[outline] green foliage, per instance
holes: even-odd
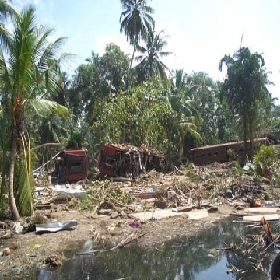
[[[232,166],[230,168],[231,171],[234,175],[241,176],[244,174],[248,173],[248,171],[244,170],[240,165],[238,162],[234,162]]]
[[[258,175],[264,176],[267,169],[274,166],[277,163],[278,159],[278,151],[274,146],[270,146],[262,145],[257,153],[254,155],[253,162],[255,166],[255,170]]]
[[[94,181],[92,185],[87,191],[87,193],[82,196],[80,206],[83,209],[87,209],[91,211],[96,207],[101,205],[109,207],[116,206],[125,206],[131,203],[134,199],[126,192],[122,191],[119,186],[111,185],[110,181],[105,180],[103,181]]]
[[[236,158],[236,155],[234,151],[235,150],[229,149],[227,151],[227,156],[228,156],[230,160],[232,160]]]
[[[130,44],[135,46],[139,44],[140,40],[145,40],[146,37],[149,31],[153,29],[155,24],[154,20],[151,15],[155,11],[151,7],[147,5],[147,0],[121,0],[122,8],[123,10],[121,14],[120,20],[121,26],[120,31],[125,33]]]
[[[190,84],[188,94],[191,100],[194,100],[194,107],[200,117],[195,119],[195,123],[198,128],[198,132],[201,137],[201,145],[214,144],[218,143],[218,124],[217,111],[220,106],[220,102],[218,98],[219,89],[217,83],[213,81],[213,79],[209,77],[207,73],[201,72],[195,72],[187,76],[187,84]]]
[[[150,79],[155,76],[156,76],[164,80],[167,79],[166,71],[168,71],[167,66],[160,59],[167,56],[173,53],[164,50],[164,48],[167,44],[166,37],[163,30],[157,34],[152,30],[148,32],[147,37],[145,41],[146,45],[144,46],[137,46],[137,50],[141,54],[134,59],[141,62],[135,67],[136,72],[138,76],[138,81],[142,82],[143,81]]]
[[[72,88],[66,92],[69,106],[75,115],[82,117],[82,113],[85,114],[86,121],[91,125],[95,120],[93,113],[95,107],[100,105],[100,103],[113,95],[117,95],[126,89],[127,85],[126,83],[128,74],[129,64],[129,58],[120,48],[120,47],[114,44],[110,44],[106,46],[104,55],[100,56],[92,52],[92,57],[87,59],[88,64],[79,66],[73,78]]]
[[[194,165],[190,164],[186,167],[185,172],[186,177],[187,177],[193,182],[197,182],[202,180],[202,179],[195,171],[194,173],[193,166]]]
[[[218,131],[217,135],[218,139],[218,143],[222,143],[239,140],[239,132],[240,130],[238,126],[238,115],[234,115],[234,114],[229,108],[229,107],[228,103],[224,100],[220,100],[219,106],[217,108],[215,114],[217,118],[217,125]],[[221,82],[219,85],[218,83],[219,91],[219,95],[223,95],[224,94],[222,91],[222,87]]]
[[[2,147],[9,156],[5,156],[5,161],[9,159],[9,171],[2,169],[2,178],[9,177],[9,198],[13,219],[19,219],[19,214],[27,215],[32,213],[33,209],[33,173],[30,152],[30,138],[26,124],[28,108],[33,108],[32,111],[42,115],[46,112],[61,113],[67,113],[67,109],[50,100],[43,100],[44,93],[51,91],[55,91],[57,87],[57,77],[59,73],[56,67],[51,66],[54,59],[65,38],[59,38],[50,44],[48,40],[53,33],[52,29],[43,28],[35,23],[35,10],[34,6],[27,6],[20,14],[16,14],[9,36],[9,42],[4,56],[3,47],[1,43],[0,58],[0,67],[1,89],[2,95],[1,104],[3,109],[3,119],[6,121],[2,123],[5,133],[2,134]]]
[[[30,166],[31,162],[29,159],[30,155],[26,156],[28,157],[22,157],[19,163],[18,167],[20,170],[20,172],[18,172],[19,176],[15,181],[15,184],[18,184],[17,188],[16,188],[18,192],[17,202],[19,214],[25,216],[30,216],[32,215],[34,211],[33,206],[33,202],[34,196],[33,198],[34,188],[34,181],[33,176],[32,167]]]
[[[79,149],[83,148],[83,143],[84,139],[82,134],[79,132],[74,132],[66,147],[68,149]]]
[[[122,93],[114,97],[107,101],[99,101],[95,109],[93,117],[96,120],[92,127],[95,137],[96,143],[127,142],[139,146],[143,144],[147,145],[165,153],[172,143],[170,141],[170,135],[173,131],[176,118],[176,114],[172,109],[166,97],[165,89],[159,81],[152,80],[144,83],[140,86],[135,87],[130,89],[130,95]]]
[[[251,141],[255,136],[259,122],[259,116],[264,115],[260,113],[270,109],[269,103],[271,102],[271,95],[266,87],[269,83],[268,78],[268,74],[266,73],[264,68],[265,62],[261,54],[255,53],[251,53],[248,48],[243,47],[236,51],[233,56],[225,55],[223,59],[220,62],[219,67],[221,71],[224,63],[227,67],[227,77],[223,84],[223,95],[221,99],[225,98],[231,111],[239,116],[239,124],[242,129],[243,140],[246,144],[248,137]],[[245,153],[247,152],[247,144],[244,145]]]

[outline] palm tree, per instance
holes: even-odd
[[[55,83],[49,83],[49,77],[53,77],[53,75],[49,75],[49,71],[56,68],[49,67],[49,63],[55,56],[66,38],[59,38],[52,43],[48,43],[48,39],[52,34],[53,30],[37,26],[35,19],[35,7],[29,6],[15,17],[13,33],[9,35],[11,39],[5,57],[2,48],[0,51],[0,73],[2,97],[2,106],[7,106],[3,113],[9,127],[8,134],[4,136],[8,141],[6,147],[9,153],[9,157],[4,158],[4,161],[9,160],[9,169],[8,173],[9,181],[9,202],[13,220],[19,220],[19,214],[28,215],[32,214],[33,210],[33,173],[30,155],[30,142],[28,133],[26,130],[25,121],[26,109],[32,106],[39,114],[48,111],[56,111],[63,108],[56,103],[46,100],[39,100],[45,91],[50,89],[50,85],[55,85]]]
[[[124,32],[127,37],[127,39],[131,45],[133,45],[134,49],[131,61],[131,68],[136,49],[140,41],[145,39],[148,33],[153,29],[155,24],[154,20],[151,15],[155,11],[151,7],[147,5],[146,0],[121,0],[123,12],[121,13],[120,20],[121,25],[120,32]]]
[[[196,115],[198,118],[198,113],[195,107],[195,100],[191,95],[191,91],[199,87],[195,84],[189,78],[188,74],[183,71],[185,70],[181,69],[176,69],[172,74],[172,76],[170,80],[171,88],[170,97],[172,108],[180,115],[184,114],[185,116],[189,116]]]
[[[178,145],[178,162],[182,164],[182,156],[187,154],[187,151],[185,150],[187,137],[191,137],[192,139],[201,140],[201,136],[198,131],[199,129],[196,124],[200,119],[199,113],[196,109],[195,104],[195,100],[190,98],[190,92],[198,86],[189,81],[188,76],[183,69],[178,69],[173,74],[173,78],[170,79],[171,89],[170,94],[168,97],[170,101],[170,105],[177,114],[176,122]]]
[[[166,79],[166,72],[168,69],[166,65],[161,61],[161,58],[165,57],[173,53],[172,52],[164,51],[164,46],[165,48],[168,42],[164,39],[168,37],[165,35],[163,30],[156,34],[154,30],[151,31],[150,30],[146,39],[146,47],[137,46],[137,50],[142,54],[136,57],[136,61],[141,61],[136,67],[136,71],[140,77],[145,80],[153,77],[154,76],[158,76],[162,79]]]
[[[8,46],[10,46],[10,34],[5,24],[9,19],[14,19],[17,13],[16,12],[5,0],[0,0],[0,40],[1,48],[4,52],[5,51],[7,50]],[[3,112],[7,110],[8,109],[8,105],[4,103],[5,97],[3,92],[2,91],[1,102],[1,111],[0,109],[1,115],[1,146],[2,158],[3,159],[7,153],[5,148],[7,144],[7,140],[6,137],[3,137],[7,131],[7,121],[8,120],[3,117]],[[0,197],[1,206],[3,206],[2,202],[3,202],[2,198],[4,193],[5,180],[5,176],[2,176],[0,192]],[[2,172],[1,170],[2,175],[4,174],[7,169],[7,163],[6,165],[2,159],[2,161],[1,168]]]

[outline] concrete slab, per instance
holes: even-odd
[[[237,216],[243,216],[258,215],[262,215],[278,214],[280,209],[278,208],[269,208],[262,207],[258,208],[245,208],[242,210],[235,212],[232,213],[232,215]]]
[[[268,215],[255,215],[247,216],[243,216],[243,221],[254,222],[261,222],[262,217],[266,217],[265,218],[266,221],[270,221],[279,220],[279,215],[277,214],[270,214]]]
[[[251,213],[249,214],[254,213],[262,214],[265,213],[277,213],[280,209],[277,207],[260,207],[256,208],[245,208],[244,207],[243,212]]]
[[[131,217],[135,219],[139,220],[143,222],[150,220],[153,217],[160,219],[166,218],[174,216],[188,216],[188,219],[193,220],[202,219],[208,217],[208,211],[205,209],[201,209],[195,210],[188,212],[175,212],[171,209],[156,209],[155,212],[141,212],[132,214]]]

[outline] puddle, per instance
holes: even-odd
[[[121,249],[112,252],[104,252],[93,255],[75,255],[58,270],[47,270],[41,269],[38,273],[36,277],[28,279],[48,280],[85,279],[100,279],[105,280],[128,279],[132,280],[136,279],[187,280],[205,280],[230,279],[239,280],[243,279],[266,280],[270,279],[270,267],[273,260],[279,250],[272,247],[265,252],[263,243],[258,243],[257,246],[252,246],[255,241],[248,243],[249,240],[261,235],[262,228],[247,227],[246,224],[223,221],[215,227],[208,229],[195,237],[182,238],[163,244],[158,245],[152,249],[148,249],[140,248],[135,246]],[[88,241],[80,245],[76,251],[85,250],[92,250],[95,245]],[[276,235],[280,230],[279,222],[275,222],[270,225]],[[237,247],[236,251],[223,249],[234,246],[235,243]]]

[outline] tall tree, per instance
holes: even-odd
[[[121,0],[122,8],[123,10],[120,17],[120,24],[121,22],[120,32],[124,32],[126,36],[128,41],[134,48],[133,54],[131,59],[131,63],[130,67],[131,67],[136,49],[139,44],[141,40],[145,40],[147,35],[150,31],[154,29],[155,22],[152,16],[154,11],[152,7],[148,6],[146,0]]]
[[[188,93],[189,98],[194,101],[196,109],[200,117],[196,119],[196,123],[199,129],[198,130],[201,135],[203,145],[210,144],[215,144],[218,142],[218,138],[217,131],[218,133],[217,122],[218,119],[216,110],[219,106],[218,92],[218,88],[217,83],[210,78],[207,73],[201,72],[195,72],[187,76],[187,83],[190,87]]]
[[[172,54],[172,52],[164,51],[164,49],[167,45],[167,40],[166,42],[167,35],[165,35],[163,30],[156,34],[154,30],[150,30],[147,35],[145,42],[145,46],[140,46],[138,45],[136,49],[140,52],[140,55],[136,57],[136,61],[141,61],[136,67],[136,71],[141,81],[146,80],[155,76],[159,76],[162,80],[167,78],[166,72],[168,69],[166,65],[162,62],[162,58]]]
[[[254,136],[254,132],[258,123],[256,118],[259,110],[264,109],[264,104],[271,100],[271,96],[266,86],[269,83],[267,74],[264,67],[265,63],[264,59],[260,53],[251,53],[247,47],[242,47],[231,56],[227,55],[220,61],[219,68],[222,72],[223,63],[227,68],[227,76],[223,85],[223,90],[224,96],[228,103],[229,107],[233,112],[235,114],[239,114],[240,122],[243,131],[243,135],[245,154],[248,150],[247,143],[249,137],[251,145]]]
[[[171,105],[173,109],[177,114],[177,129],[176,133],[178,140],[178,160],[180,164],[182,162],[183,156],[186,157],[189,153],[190,148],[192,148],[194,140],[201,141],[201,137],[199,134],[199,128],[195,123],[199,123],[200,117],[199,113],[196,107],[196,102],[193,98],[192,100],[190,92],[198,86],[194,85],[192,80],[189,80],[189,76],[182,70],[184,69],[179,69],[174,72],[172,77],[170,81],[171,85],[171,90],[169,98]]]
[[[71,97],[72,99],[77,100],[73,105],[73,112],[76,107],[82,107],[80,110],[84,109],[87,121],[92,122],[92,111],[95,106],[94,103],[99,99],[105,99],[112,95],[118,95],[123,90],[125,90],[128,73],[127,72],[129,65],[129,57],[116,45],[111,43],[107,45],[103,56],[93,53],[91,58],[87,59],[88,64],[80,65],[74,77]],[[80,101],[78,101],[78,97]]]
[[[93,125],[95,136],[98,140],[97,143],[112,142],[127,142],[139,146],[143,144],[153,147],[165,153],[169,146],[175,147],[169,140],[168,134],[174,126],[175,114],[166,98],[166,88],[158,81],[154,80],[150,80],[131,89],[131,94],[120,93],[119,95],[112,97],[108,101],[102,100],[95,108],[96,121]]]
[[[6,135],[8,142],[6,147],[9,152],[9,167],[8,175],[9,179],[9,202],[13,219],[18,220],[20,214],[29,215],[33,212],[33,173],[30,154],[30,141],[28,132],[26,131],[25,120],[26,110],[28,105],[38,112],[51,111],[56,111],[63,108],[59,107],[57,103],[45,100],[38,100],[44,91],[50,88],[46,87],[48,76],[46,73],[50,70],[49,65],[50,60],[55,56],[66,38],[60,38],[49,44],[48,39],[52,34],[53,30],[37,26],[35,18],[35,8],[32,6],[27,6],[20,14],[16,16],[13,22],[13,29],[10,35],[11,40],[5,56],[1,48],[0,51],[0,77],[2,81],[1,90],[3,93],[2,102],[3,106],[7,106],[7,110],[3,112],[3,118],[8,119],[7,124],[9,128]]]
[[[13,7],[4,0],[0,0],[0,43],[2,51],[6,51],[11,42],[10,38],[10,34],[8,30],[5,25],[7,21],[13,19],[17,16],[17,12],[13,8]],[[5,94],[3,91],[1,94],[1,123],[0,121],[1,129],[1,149],[2,155],[1,174],[5,174],[8,169],[8,164],[3,160],[7,154],[6,148],[7,144],[7,138],[4,136],[8,134],[9,129],[7,124],[8,120],[3,116],[8,110],[9,106],[8,104],[4,102],[5,98]],[[0,196],[1,206],[3,206],[1,199],[4,192],[5,184],[5,176],[2,176],[0,192]]]

